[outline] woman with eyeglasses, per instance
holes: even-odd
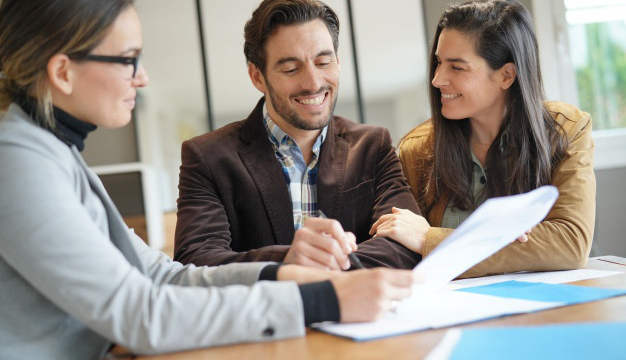
[[[581,268],[585,266],[591,248],[595,217],[595,179],[593,171],[593,147],[590,116],[571,105],[545,100],[539,64],[538,48],[530,15],[522,5],[512,0],[488,0],[454,5],[445,10],[438,24],[430,56],[430,99],[432,118],[415,128],[404,137],[398,148],[404,172],[425,218],[401,209],[394,209],[392,214],[382,216],[370,231],[378,236],[390,236],[425,257],[487,198],[524,193],[546,184],[552,184],[558,188],[560,196],[545,220],[510,245],[462,275],[468,277],[519,271],[543,271]]]
[[[265,263],[236,264],[213,268],[184,266],[147,247],[125,224],[96,175],[86,166],[80,153],[87,135],[97,127],[116,128],[129,123],[138,88],[148,85],[146,70],[138,63],[142,48],[141,26],[131,0],[1,0],[0,5],[0,108],[3,113],[0,123],[0,359],[101,359],[115,342],[137,353],[150,354],[238,342],[270,340],[304,335],[305,325],[320,321],[372,321],[390,308],[394,301],[408,297],[413,281],[412,272],[386,269],[342,273]],[[313,218],[305,227],[310,236],[349,236],[335,221]]]

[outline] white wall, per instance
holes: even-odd
[[[150,76],[151,82],[148,88],[142,90],[143,103],[138,116],[140,145],[143,162],[155,168],[163,175],[161,183],[165,210],[175,209],[180,158],[180,144],[184,140],[208,131],[207,114],[195,5],[193,0],[170,1],[166,0],[137,0],[136,6],[144,28],[144,54],[143,63]],[[395,142],[429,115],[425,93],[426,61],[426,43],[420,2],[413,0],[388,0],[383,7],[379,0],[353,0],[357,47],[367,123],[388,126]],[[261,96],[249,81],[243,50],[243,26],[260,0],[205,0],[201,2],[205,34],[205,45],[207,49],[212,113],[217,127],[245,118]],[[340,18],[339,56],[342,69],[336,114],[358,121],[355,69],[349,27],[348,11],[345,0],[326,0]]]

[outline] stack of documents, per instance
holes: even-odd
[[[474,278],[455,280],[446,285],[446,289],[452,290],[485,285],[515,280],[527,282],[537,282],[555,284],[572,282],[609,276],[624,273],[621,271],[612,271],[589,269],[577,269],[573,270],[552,271],[544,272],[522,272]]]
[[[325,332],[359,341],[379,338],[416,331],[455,325],[507,315],[532,312],[587,301],[592,301],[625,294],[626,290],[612,290],[562,285],[539,284],[535,287],[516,281],[473,288],[465,291],[452,291],[446,288],[451,280],[510,243],[544,219],[558,197],[558,192],[554,186],[545,186],[528,193],[506,197],[489,199],[470,216],[427,257],[414,269],[424,278],[425,282],[414,288],[411,298],[404,301],[396,313],[388,313],[381,320],[370,323],[338,324],[318,324],[315,328]],[[536,296],[538,292],[555,295],[551,297]],[[506,292],[516,295],[506,297],[500,296]]]
[[[502,283],[493,284],[454,291],[441,291],[428,294],[420,301],[405,302],[396,313],[390,313],[378,321],[370,323],[336,324],[326,324],[316,328],[319,330],[358,341],[370,340],[412,332],[456,325],[508,315],[532,312],[570,305],[600,300],[616,296],[626,295],[626,289],[610,289],[560,284],[551,284],[510,281]]]
[[[471,329],[465,330],[453,329],[448,331],[442,340],[425,359],[427,360],[529,360],[587,360],[591,359],[614,360],[624,359],[626,355],[626,343],[623,338],[626,333],[626,323],[581,323],[558,325]]]

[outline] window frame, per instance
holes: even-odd
[[[544,85],[547,98],[551,100],[559,100],[579,106],[578,96],[577,95],[575,74],[570,55],[568,32],[568,26],[566,18],[566,8],[563,0],[532,0],[532,10],[537,38]],[[614,169],[626,167],[626,128],[614,128],[616,129],[597,130],[593,131],[592,135],[595,145],[594,170]]]

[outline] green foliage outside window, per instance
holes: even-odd
[[[622,22],[591,23],[577,26],[584,26],[584,32],[586,39],[586,46],[584,46],[586,57],[584,64],[575,64],[579,102],[580,108],[590,113],[592,117],[595,130],[626,127],[626,41],[620,41],[615,35],[621,33],[621,40],[626,36],[626,24]],[[572,51],[580,51],[584,48],[574,44],[581,44],[582,39],[572,39],[573,46]]]

